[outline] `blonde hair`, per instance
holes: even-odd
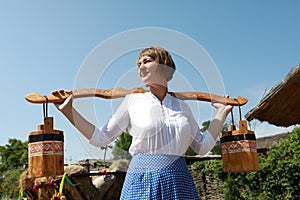
[[[138,61],[144,56],[148,56],[152,58],[158,63],[162,65],[161,68],[162,72],[165,72],[167,75],[167,81],[171,80],[176,69],[175,63],[174,62],[169,52],[163,48],[156,46],[152,46],[141,51],[141,52],[138,57]],[[167,67],[164,66],[169,66]]]

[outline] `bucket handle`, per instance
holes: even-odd
[[[236,102],[237,101],[239,112],[239,116],[240,120],[242,120],[241,107],[240,103],[239,103],[238,99],[235,98]]]
[[[238,99],[235,98],[234,100],[236,101],[238,106],[239,112],[239,119],[242,120],[241,107],[240,103],[239,103]],[[236,130],[236,128],[234,124],[234,120],[233,109],[230,111],[231,115],[231,122],[233,130]]]
[[[45,103],[43,103],[43,114],[44,118],[47,118],[48,116],[48,97],[47,96],[43,96],[45,97]]]

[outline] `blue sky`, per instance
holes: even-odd
[[[152,27],[161,28],[178,32],[187,36],[203,47],[217,68],[222,78],[226,93],[233,97],[240,95],[249,99],[248,103],[241,108],[244,115],[257,104],[264,94],[284,78],[289,71],[299,63],[299,48],[300,44],[299,31],[299,12],[300,2],[295,0],[279,1],[275,0],[251,1],[240,1],[236,0],[222,1],[203,1],[199,0],[181,1],[177,0],[161,1],[76,1],[65,0],[39,1],[33,1],[1,0],[0,5],[0,63],[1,75],[0,84],[2,95],[0,107],[1,113],[0,145],[6,144],[9,138],[16,138],[23,141],[27,139],[29,133],[36,130],[38,124],[42,123],[43,119],[42,106],[31,104],[25,101],[24,96],[29,93],[36,92],[45,95],[56,89],[72,89],[84,65],[94,50],[110,38],[127,31]],[[75,160],[102,157],[103,151],[92,148],[53,106],[49,104],[49,115],[54,117],[56,129],[64,130],[65,140],[65,154],[66,160]],[[104,89],[115,87],[123,74],[135,69],[135,61],[138,51],[131,50],[117,59],[111,61],[103,78],[95,85],[89,85],[88,78],[86,86],[97,87]],[[179,75],[191,82],[193,89],[206,92],[205,81],[194,78],[188,62],[178,55],[174,55]],[[98,100],[79,100],[84,103],[91,103],[96,109],[97,123],[102,124],[111,114],[111,101]],[[256,133],[257,137],[274,134],[290,130],[280,127],[276,127],[256,121],[251,121],[251,127]],[[211,118],[209,111],[205,111],[211,104],[205,102],[199,103],[200,113],[199,124]],[[152,40],[151,35],[139,35],[137,40]],[[177,47],[181,45],[179,40]],[[127,43],[132,41],[121,41]]]

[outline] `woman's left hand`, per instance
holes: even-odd
[[[215,102],[217,103],[212,103],[212,106],[219,110],[224,110],[226,113],[227,114],[232,110],[233,106],[229,105],[226,105],[221,103]]]
[[[226,112],[227,115],[231,110],[232,110],[233,106],[224,104],[223,103],[215,102],[211,104],[213,105],[212,106],[219,110],[219,111],[223,111],[222,110]],[[226,96],[226,98],[229,98],[229,96]]]

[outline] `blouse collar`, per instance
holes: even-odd
[[[171,102],[171,97],[172,97],[168,92],[162,101],[159,100],[154,94],[149,91],[150,92],[148,92],[151,97],[156,101],[161,104],[169,104],[167,103]]]

